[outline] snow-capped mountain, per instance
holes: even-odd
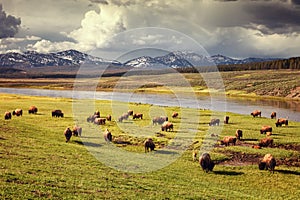
[[[116,61],[111,61],[89,55],[75,50],[69,50],[65,51],[60,51],[62,52],[44,54],[33,51],[29,51],[22,53],[14,53],[0,54],[0,66],[13,67],[33,67],[54,66],[78,66],[82,64],[82,63],[98,65],[110,63],[121,65],[122,64]]]
[[[223,65],[243,64],[247,63],[268,61],[275,60],[274,58],[257,58],[235,59],[221,55],[206,56],[197,54],[193,52],[187,51],[179,51],[171,52],[163,56],[154,57],[144,56],[136,58],[129,60],[123,64],[118,61],[107,60],[74,50],[63,51],[54,53],[50,53],[44,54],[33,51],[29,51],[22,53],[12,53],[0,54],[0,66],[9,67],[32,67],[55,66],[78,66],[84,63],[93,65],[112,64],[116,66],[132,67],[137,68],[156,68],[169,67],[176,68],[183,67],[200,66]]]

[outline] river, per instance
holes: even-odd
[[[262,111],[262,116],[269,118],[272,111],[277,112],[277,117],[287,118],[292,121],[296,121],[300,122],[300,101],[286,101],[270,99],[252,98],[229,98],[231,97],[222,98],[206,96],[198,96],[196,100],[188,96],[180,97],[174,95],[166,94],[131,93],[113,92],[75,91],[69,90],[57,90],[35,89],[0,88],[0,93],[17,94],[36,96],[61,97],[70,98],[89,98],[105,100],[113,100],[129,102],[142,103],[164,106],[176,106],[193,108],[214,110],[217,111],[224,111],[242,114],[250,114],[253,110],[258,109]]]

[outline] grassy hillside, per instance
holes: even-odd
[[[299,177],[300,173],[300,140],[299,133],[300,123],[290,122],[289,126],[276,128],[272,119],[262,118],[255,118],[231,113],[227,113],[230,117],[229,124],[218,127],[211,127],[207,125],[210,120],[211,112],[198,110],[135,104],[127,105],[131,109],[144,114],[144,120],[126,120],[119,126],[115,121],[119,115],[113,115],[113,121],[100,126],[85,122],[86,113],[73,115],[72,107],[73,103],[71,99],[22,96],[16,95],[0,95],[0,109],[2,113],[22,107],[24,113],[22,117],[14,117],[10,120],[0,119],[0,199],[154,199],[297,199],[300,195]],[[112,131],[115,141],[112,145],[127,151],[139,153],[147,159],[169,152],[162,146],[170,144],[175,135],[182,135],[187,128],[192,128],[196,135],[188,149],[173,163],[163,168],[146,173],[131,173],[111,168],[96,159],[83,144],[87,136],[87,128],[95,129],[94,148],[105,144],[102,133],[106,127]],[[192,149],[200,149],[206,136],[216,133],[219,139],[226,135],[234,135],[236,128],[242,129],[244,133],[243,141],[239,141],[236,146],[225,147],[217,144],[210,153],[214,161],[218,163],[215,167],[213,172],[207,173],[203,172],[198,163],[191,160]],[[156,132],[146,133],[152,136],[157,146],[157,151],[145,154],[143,146],[144,135],[136,138],[123,132],[128,127],[133,127],[137,129],[148,126],[158,128]],[[158,126],[151,126],[151,115],[164,113],[170,116],[173,111],[178,111],[180,118],[176,119],[170,119],[174,124],[174,132],[167,133],[160,131]],[[259,139],[266,136],[259,133],[261,125],[273,125],[273,138],[276,146],[272,148],[255,149],[251,148],[252,144],[257,144]],[[267,153],[272,153],[275,157],[278,164],[273,174],[268,171],[258,171],[257,161]],[[66,127],[72,127],[76,122],[83,127],[82,137],[72,137],[70,142],[66,144],[63,132]],[[113,109],[122,104],[105,101],[97,101],[94,107],[100,110],[102,116],[113,113]],[[65,118],[52,118],[50,112],[54,109],[62,109],[65,114]],[[37,115],[30,115],[26,112],[30,105],[36,105],[39,110]],[[198,124],[192,124],[195,112],[199,119]],[[120,160],[126,162],[128,158],[119,157]],[[215,113],[223,117],[225,113]],[[116,140],[124,142],[116,145]],[[115,158],[119,155],[110,155]],[[85,110],[89,110],[88,104]],[[148,165],[154,165],[150,161]]]

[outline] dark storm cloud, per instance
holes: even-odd
[[[244,8],[247,13],[251,15],[251,20],[250,18],[251,23],[259,25],[263,25],[269,33],[279,33],[281,34],[295,32],[300,32],[300,7],[290,5],[286,3],[278,3],[270,2],[268,3],[257,3],[247,4]]]
[[[19,26],[21,23],[21,22],[20,18],[15,18],[14,16],[8,15],[8,17],[2,7],[2,4],[0,4],[0,38],[4,38],[13,37],[18,31]]]

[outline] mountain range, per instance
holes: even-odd
[[[151,57],[147,56],[143,56],[131,59],[123,63],[115,60],[108,60],[77,51],[78,50],[67,50],[63,51],[54,53],[48,53],[46,54],[33,51],[29,51],[22,53],[17,53],[13,52],[4,54],[0,54],[0,67],[17,67],[28,68],[51,66],[79,66],[83,64],[83,63],[92,65],[96,65],[111,64],[115,66],[137,68],[145,68],[152,67],[150,68],[170,67],[174,68],[198,66],[225,65],[231,65],[276,60],[280,58],[256,58],[236,59],[221,55],[205,56],[197,54],[193,52],[185,51],[179,51],[171,52],[163,56]]]

